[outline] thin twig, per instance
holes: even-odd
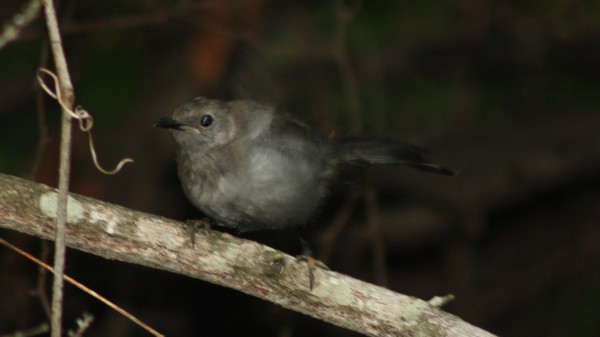
[[[36,106],[38,126],[38,143],[32,166],[29,174],[34,181],[38,176],[40,167],[45,149],[49,141],[49,136],[48,127],[46,121],[46,111],[43,103],[44,99],[43,91],[36,84]],[[32,291],[32,295],[38,298],[49,322],[52,315],[50,301],[47,295],[46,288],[46,278],[47,274],[45,269],[40,265],[38,271],[37,283],[36,288]],[[47,37],[44,40],[38,68],[47,66],[49,54],[49,49]],[[40,260],[46,262],[50,252],[49,242],[45,241],[40,241]]]
[[[74,279],[65,274],[64,275],[64,279],[68,282],[97,299],[111,308],[145,329],[152,334],[159,337],[164,336],[145,323],[107,299],[97,293]],[[6,241],[2,238],[0,238],[0,243],[37,264],[46,270],[54,273],[55,271],[52,267],[23,250]]]
[[[227,3],[220,1],[213,1],[191,2],[185,1],[178,5],[161,8],[149,13],[135,13],[106,18],[91,18],[80,22],[74,21],[65,21],[61,26],[61,30],[63,34],[75,34],[88,33],[102,31],[115,31],[163,25],[168,22],[176,20],[184,20],[194,16],[198,13],[204,12],[213,8],[218,8],[228,6]],[[41,30],[31,30],[21,34],[21,40],[28,40],[38,38],[41,34]]]
[[[34,296],[39,298],[42,307],[49,321],[52,315],[51,310],[50,302],[46,294],[46,270],[43,266],[39,265],[38,274],[37,284],[35,289],[30,293]],[[41,241],[40,261],[46,261],[50,252],[49,249],[49,243],[46,241]]]
[[[359,192],[354,188],[350,195],[341,208],[340,208],[331,224],[320,234],[319,241],[319,260],[327,264],[331,258],[334,249],[338,238],[349,221],[359,196]]]
[[[371,242],[373,267],[376,283],[382,286],[389,287],[389,280],[388,276],[385,249],[381,226],[380,215],[376,190],[372,185],[366,187],[365,200],[367,208],[367,226],[368,236]]]
[[[36,19],[40,11],[40,0],[31,0],[28,5],[24,8],[22,12],[15,14],[12,18],[10,23],[5,23],[3,31],[0,35],[0,49],[2,48],[12,41],[16,40],[20,35],[22,30],[32,22]]]
[[[333,41],[332,45],[334,57],[340,73],[342,85],[344,86],[345,94],[348,104],[350,119],[350,130],[354,133],[361,131],[362,127],[360,116],[360,105],[358,85],[356,75],[350,59],[347,47],[347,36],[348,26],[354,18],[362,6],[362,0],[358,0],[352,5],[346,5],[343,0],[334,0],[335,23]]]
[[[59,170],[58,196],[57,201],[57,223],[55,237],[54,273],[52,293],[52,310],[51,333],[51,337],[62,337],[62,329],[63,279],[66,250],[65,244],[67,204],[67,200],[69,183],[71,148],[71,118],[64,107],[63,110],[61,125],[61,136]],[[52,0],[42,0],[44,9],[50,45],[54,59],[58,75],[61,91],[64,95],[64,102],[67,107],[72,108],[74,100],[73,86],[70,77],[59,31],[56,14]]]
[[[34,180],[37,176],[46,145],[49,140],[49,136],[48,127],[46,123],[46,111],[43,103],[44,99],[44,95],[39,86],[35,86],[36,90],[36,104],[38,127],[38,143],[32,166],[31,165],[30,175]],[[49,50],[47,39],[45,39],[43,45],[40,57],[39,68],[45,67],[48,62]]]
[[[44,322],[37,326],[32,328],[26,329],[28,330],[16,331],[16,332],[4,335],[0,335],[0,337],[31,337],[47,333],[49,331],[49,327],[47,323]]]
[[[352,66],[347,48],[347,34],[348,26],[360,9],[362,5],[362,0],[357,0],[351,5],[347,5],[344,0],[333,0],[334,13],[335,17],[332,47],[332,53],[340,74],[342,84],[344,87],[345,95],[348,105],[350,125],[349,127],[351,132],[355,133],[362,130],[362,124],[360,118],[360,103],[358,91],[358,86],[355,72]],[[334,226],[331,226],[327,234],[322,235],[323,243],[322,247],[323,251],[322,256],[326,261],[330,258],[335,241],[348,221],[354,205],[358,199],[358,192],[354,191],[352,195],[348,200],[347,204],[338,214],[334,222]]]
[[[94,320],[94,316],[86,312],[84,312],[81,317],[76,319],[77,328],[74,330],[69,330],[67,333],[68,337],[83,337],[85,333],[89,328],[93,322]]]

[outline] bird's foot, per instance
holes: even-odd
[[[296,256],[297,261],[301,261],[306,262],[308,270],[309,280],[309,285],[310,291],[312,291],[314,287],[314,271],[317,267],[322,269],[329,270],[329,267],[326,265],[321,261],[314,258],[309,254],[304,254]]]
[[[192,248],[196,247],[195,246],[195,236],[198,231],[203,230],[210,230],[213,220],[211,219],[205,218],[201,220],[195,219],[189,219],[185,221],[186,227],[185,226],[186,231],[190,238]]]

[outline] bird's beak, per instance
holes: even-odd
[[[183,129],[182,127],[187,125],[171,118],[166,117],[168,118],[162,118],[158,120],[153,123],[153,127],[159,127],[168,129],[172,129],[182,131]]]

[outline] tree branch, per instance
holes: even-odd
[[[319,269],[315,271],[315,287],[312,292],[308,288],[308,274],[305,266],[290,256],[258,243],[211,230],[200,231],[196,235],[196,244],[192,247],[185,225],[175,221],[70,193],[68,203],[66,242],[68,246],[106,258],[143,265],[189,276],[238,290],[333,324],[371,336],[471,336],[492,337],[490,333],[473,326],[425,301],[357,280],[332,271]],[[57,191],[53,188],[14,177],[0,174],[0,226],[47,239],[54,239]]]

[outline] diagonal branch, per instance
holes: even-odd
[[[188,233],[182,223],[70,193],[68,204],[66,244],[71,247],[107,258],[138,264],[185,275],[238,290],[333,324],[371,336],[472,336],[493,337],[490,333],[473,326],[425,301],[398,293],[331,271],[319,269],[315,271],[315,286],[312,292],[308,289],[308,277],[305,266],[290,256],[258,243],[211,230],[200,231],[196,236],[196,244],[192,247]],[[47,239],[54,239],[57,190],[44,185],[0,174],[0,226]]]

